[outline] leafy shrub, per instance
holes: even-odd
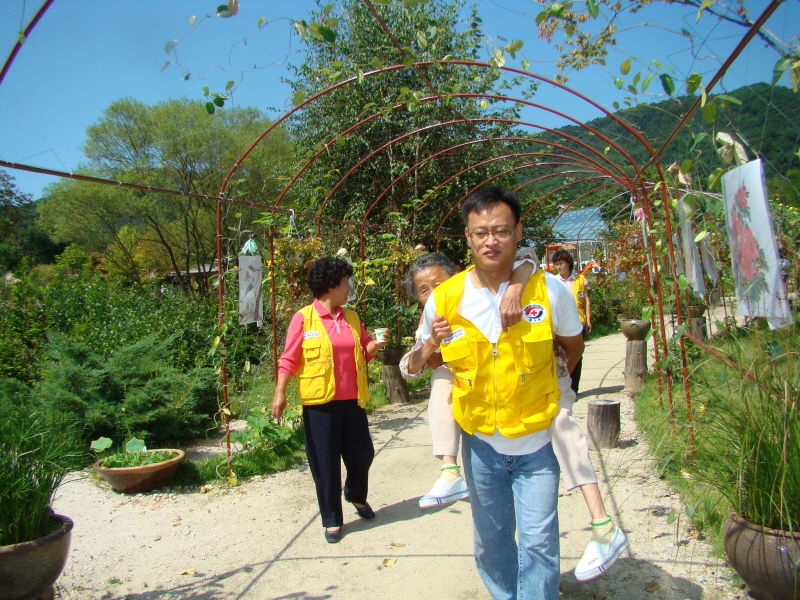
[[[118,349],[106,360],[91,351],[86,343],[55,333],[51,336],[41,381],[34,392],[53,413],[72,415],[83,424],[85,440],[106,436],[118,442],[133,436],[145,439],[150,447],[154,447],[203,435],[218,407],[213,369],[200,367],[183,372],[169,362],[175,338],[160,341],[156,335],[148,336],[132,345]]]

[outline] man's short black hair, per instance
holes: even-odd
[[[484,212],[490,209],[494,205],[498,203],[505,203],[511,210],[515,219],[515,225],[520,222],[521,214],[521,208],[519,200],[513,192],[507,189],[495,186],[491,186],[476,191],[469,195],[463,203],[461,210],[465,227],[468,226],[468,218],[470,214]]]
[[[307,283],[314,298],[319,298],[330,290],[339,286],[344,277],[352,277],[353,273],[352,267],[346,260],[335,257],[323,257],[313,263],[307,275]]]
[[[567,249],[563,248],[559,248],[559,249],[555,251],[551,259],[554,265],[557,262],[562,261],[566,262],[569,266],[570,272],[572,272],[574,265],[574,260],[571,253]]]

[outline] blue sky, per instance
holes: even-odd
[[[0,89],[0,159],[68,171],[80,165],[86,127],[97,121],[110,102],[129,95],[148,104],[182,96],[200,100],[204,83],[219,91],[228,80],[242,81],[233,98],[238,105],[256,106],[274,118],[289,107],[289,87],[280,80],[288,75],[287,62],[301,63],[304,45],[291,31],[290,19],[302,19],[315,4],[308,0],[241,0],[240,13],[224,20],[212,14],[221,0],[56,0],[23,46]],[[606,65],[571,74],[569,84],[609,109],[626,95],[612,84],[622,61],[631,57],[634,64],[631,74],[654,59],[674,68],[679,79],[696,70],[709,79],[746,30],[705,16],[696,24],[696,11],[683,7],[654,4],[616,24],[624,30]],[[531,61],[530,70],[552,77],[555,50],[537,38],[534,19],[541,7],[530,0],[482,0],[479,8],[486,35],[524,40],[525,46],[510,66],[517,66],[524,56]],[[777,53],[757,42],[751,44],[723,81],[723,89],[734,89],[748,83],[770,80]],[[4,0],[0,5],[0,53],[4,58],[12,47],[18,32],[39,6],[29,0]],[[771,32],[785,41],[800,33],[800,2],[784,2],[766,25]],[[584,121],[600,115],[596,110],[544,86],[535,101],[554,106]],[[54,181],[52,177],[10,169],[20,190],[38,197],[43,186]],[[160,70],[172,57],[165,52],[166,42],[178,39],[178,57],[192,75],[188,81],[181,79],[182,69],[176,65]],[[549,126],[563,125],[556,118],[531,110],[523,116]],[[694,58],[687,40],[679,32],[683,27],[697,36]],[[644,100],[659,100],[665,97],[655,81]],[[751,19],[756,17],[768,3],[764,0],[749,3]],[[266,16],[268,24],[257,33],[257,21]],[[255,31],[245,44],[235,42]],[[196,16],[194,27],[188,23],[191,16]]]

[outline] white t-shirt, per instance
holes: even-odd
[[[460,315],[472,322],[491,343],[498,341],[502,328],[499,307],[509,282],[502,283],[496,296],[486,288],[476,289],[468,275],[465,279],[464,293],[457,310]],[[566,337],[580,335],[583,329],[574,300],[570,291],[553,276],[545,273],[546,283],[551,310],[553,330],[554,335]],[[498,453],[513,456],[531,454],[546,445],[550,440],[548,432],[544,429],[524,436],[513,438],[505,438],[497,429],[492,436],[476,432],[475,436],[491,445]],[[423,321],[419,335],[419,340],[422,344],[430,337],[432,330],[432,321],[436,317],[435,290],[425,305]]]

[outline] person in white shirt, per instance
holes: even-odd
[[[574,264],[574,259],[567,249],[562,248],[554,252],[552,260],[558,274],[557,278],[569,289],[576,303],[583,328],[583,335],[592,332],[591,313],[591,305],[587,280],[582,274],[572,275]],[[581,357],[570,375],[571,379],[571,389],[578,394],[581,375],[583,358]]]
[[[499,307],[511,276],[515,249],[522,236],[519,203],[514,194],[494,187],[471,194],[462,207],[467,241],[475,257],[475,268],[439,287],[426,303],[420,337],[422,344],[411,358],[416,365],[427,360],[439,345],[455,376],[452,411],[462,429],[463,461],[473,509],[476,564],[493,598],[515,598],[524,591],[525,598],[557,598],[559,577],[558,532],[556,508],[559,469],[548,432],[552,419],[569,412],[561,407],[553,340],[558,340],[566,353],[566,371],[561,364],[562,376],[576,363],[583,350],[582,329],[575,305],[565,287],[542,272],[533,275],[523,293],[523,320],[504,332]],[[612,529],[611,544],[594,543],[593,565],[584,580],[598,575],[619,556],[626,543],[624,535],[602,511],[606,521],[592,524]],[[451,321],[460,327],[451,328]]]

